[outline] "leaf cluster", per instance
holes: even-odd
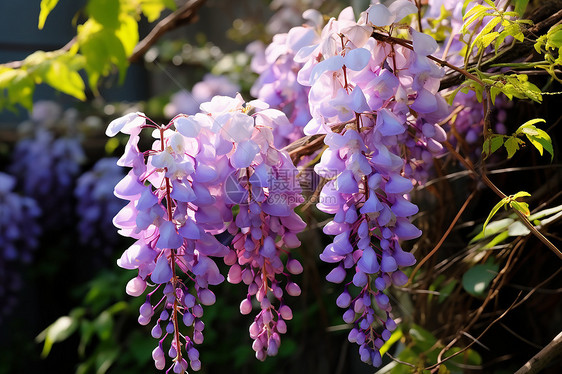
[[[562,82],[562,81],[556,74],[554,70],[562,64],[562,24],[558,24],[550,28],[546,34],[540,36],[535,42],[534,47],[537,53],[544,55],[546,65],[542,64],[536,66],[547,71],[554,80],[555,78],[558,82]]]
[[[509,11],[500,9],[490,0],[484,0],[486,4],[476,4],[465,13],[463,17],[464,22],[461,31],[462,34],[468,36],[467,51],[465,58],[466,63],[470,55],[475,48],[477,49],[477,54],[482,54],[493,42],[496,55],[499,48],[508,37],[512,37],[521,43],[524,39],[523,29],[522,24],[532,24],[531,20],[519,19],[519,11]],[[463,6],[463,13],[471,1],[465,0]],[[486,18],[487,22],[479,29],[485,21]],[[519,7],[525,7],[522,3]]]
[[[89,0],[84,11],[88,17],[84,23],[77,26],[77,35],[74,42],[69,43],[70,48],[63,48],[53,52],[37,51],[29,56],[17,66],[4,65],[0,67],[0,108],[8,108],[14,111],[19,104],[28,110],[32,109],[33,95],[36,85],[44,83],[59,91],[83,101],[86,100],[86,85],[80,72],[85,71],[89,88],[97,95],[100,77],[108,76],[116,68],[119,73],[120,80],[123,81],[129,64],[128,60],[139,40],[138,23],[143,15],[150,22],[157,20],[166,8],[175,9],[174,0]],[[37,28],[42,29],[47,21],[48,16],[57,4],[59,0],[42,0]]]
[[[381,349],[381,354],[387,352],[389,348],[398,343],[398,350],[397,359],[404,362],[408,362],[411,366],[405,365],[399,365],[396,361],[390,364],[382,370],[376,373],[404,374],[409,373],[430,373],[430,370],[424,370],[424,368],[437,362],[438,355],[443,347],[442,343],[430,332],[418,325],[413,324],[408,328],[400,327],[395,330],[389,339]],[[440,367],[438,373],[451,373],[460,374],[464,372],[462,368],[465,365],[480,365],[482,360],[479,354],[475,351],[471,349],[467,349],[466,351],[444,362]],[[448,352],[445,358],[461,350],[459,347],[453,347]]]
[[[542,157],[543,151],[546,150],[551,156],[552,161],[554,154],[552,142],[550,136],[543,130],[536,127],[535,124],[539,122],[547,122],[543,119],[538,118],[526,122],[517,129],[512,135],[492,134],[485,139],[482,152],[484,159],[488,157],[504,145],[508,154],[508,159],[512,158],[515,154],[525,142],[519,137],[524,135],[539,152]]]

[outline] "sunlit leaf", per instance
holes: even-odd
[[[39,19],[38,24],[38,29],[43,29],[45,23],[48,16],[52,10],[57,5],[58,1],[59,0],[41,0],[40,9]]]
[[[514,200],[509,203],[512,208],[522,213],[527,216],[530,215],[529,205],[528,204],[524,202],[519,202]]]
[[[22,69],[17,69],[5,68],[0,70],[0,92],[4,93],[3,90],[7,95],[7,105],[13,109],[17,103],[18,104],[31,111],[33,104],[33,95],[35,87],[35,83],[32,77],[28,73],[28,72]]]
[[[470,242],[471,243],[487,238],[503,231],[515,220],[512,218],[505,218],[500,220],[489,222],[486,227],[481,230]]]
[[[507,158],[509,159],[513,157],[513,156],[519,148],[520,140],[513,136],[507,139],[504,144],[508,154]]]
[[[42,357],[47,357],[51,350],[54,343],[65,340],[78,328],[78,320],[70,316],[63,316],[58,318],[55,322],[48,327],[36,337],[36,342],[44,342],[43,350],[41,354]]]
[[[493,207],[486,220],[484,223],[483,228],[482,230],[485,231],[486,227],[491,219],[497,212],[501,207],[508,203],[509,199],[507,196],[506,198],[504,198]]]
[[[380,349],[379,351],[381,355],[383,355],[397,342],[403,337],[403,333],[400,327],[397,328],[397,329],[392,332],[391,336],[384,344]]]
[[[163,10],[167,9],[175,10],[176,6],[174,0],[141,0],[141,8],[142,12],[145,16],[149,22],[153,22],[157,20],[160,16]]]
[[[530,230],[520,221],[515,221],[508,227],[508,231],[507,231],[509,236],[525,236],[529,234],[530,234]]]
[[[114,30],[120,28],[120,22],[119,18],[121,13],[120,5],[122,1],[108,0],[89,0],[87,6],[87,11],[90,17],[105,28]]]

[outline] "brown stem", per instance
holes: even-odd
[[[539,352],[534,356],[523,366],[514,373],[516,374],[532,374],[540,372],[545,366],[554,360],[562,355],[562,332],[560,332],[552,341]]]
[[[188,0],[181,7],[157,23],[147,36],[138,43],[135,47],[132,54],[128,58],[129,63],[137,62],[165,33],[187,23],[190,23],[196,20],[197,12],[206,0]],[[21,61],[13,61],[6,63],[0,65],[1,66],[17,69],[23,67],[23,60]],[[69,51],[72,46],[76,43],[77,38],[73,37],[66,45],[56,51]]]
[[[170,248],[170,258],[172,274],[171,282],[174,289],[174,301],[172,311],[172,320],[174,328],[174,338],[176,342],[176,356],[175,361],[181,364],[182,357],[179,328],[178,315],[178,310],[179,306],[176,294],[177,280],[175,266],[176,262],[175,255],[175,248]],[[168,221],[173,222],[172,202],[171,193],[171,185],[169,177],[164,177],[165,183],[166,193],[165,195]],[[161,151],[165,151],[164,128],[160,126]]]
[[[445,142],[444,144],[451,154],[457,158],[472,174],[476,176],[497,195],[502,199],[508,196],[500,190],[487,176],[482,167],[479,173],[471,162],[460,155],[452,146],[449,142]],[[562,260],[562,252],[551,242],[533,225],[532,225],[524,214],[515,209],[512,209],[517,215],[520,220],[530,231],[536,237],[555,254]]]
[[[146,37],[137,44],[133,51],[132,55],[128,57],[129,62],[134,62],[138,61],[159,38],[167,32],[184,24],[193,22],[196,18],[198,9],[202,6],[205,0],[190,0],[185,2],[182,6],[159,22],[149,33]]]
[[[443,235],[440,240],[434,248],[419,262],[412,272],[409,279],[409,283],[413,282],[416,273],[427,260],[432,257],[441,246],[452,230],[456,224],[456,223],[476,193],[475,189],[468,197],[454,218],[447,230]]]
[[[481,79],[467,71],[463,69],[451,64],[444,60],[438,58],[431,55],[426,56],[431,60],[437,63],[441,66],[445,66],[465,76],[466,77],[475,81],[483,86],[487,86]],[[414,50],[412,45],[406,40],[397,38],[387,35],[382,34],[377,32],[373,32],[372,35],[374,39],[391,44],[397,44],[409,49]]]

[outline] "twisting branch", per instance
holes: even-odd
[[[194,22],[197,18],[197,12],[205,2],[207,0],[188,0],[179,8],[157,23],[147,36],[138,43],[135,47],[132,54],[127,58],[130,63],[136,62],[143,57],[150,47],[154,45],[165,33],[183,25]],[[77,38],[75,37],[61,48],[55,51],[65,52],[70,50],[77,42]],[[6,67],[14,69],[23,67],[23,60],[5,63],[0,65]]]
[[[171,30],[188,23],[194,22],[197,18],[197,12],[201,6],[205,3],[206,0],[189,0],[175,11],[160,21],[150,32],[146,37],[137,44],[131,56],[128,58],[129,62],[136,62],[147,52],[149,48],[157,42],[162,35]]]
[[[555,359],[560,357],[562,354],[562,332],[560,332],[552,341],[534,356],[514,374],[532,374],[540,372],[544,367]]]

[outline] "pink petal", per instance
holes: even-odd
[[[313,83],[325,72],[330,71],[336,71],[342,68],[344,64],[344,58],[339,55],[329,57],[329,58],[320,62],[314,66],[310,74],[310,82]]]
[[[419,8],[411,2],[407,0],[397,0],[388,7],[389,11],[395,15],[395,22],[399,22],[405,17],[411,14],[417,13]]]
[[[369,7],[367,11],[368,18],[368,22],[374,26],[380,27],[387,26],[391,25],[395,19],[395,15],[392,14],[387,7],[381,4],[374,4]]]
[[[367,66],[371,58],[371,54],[370,51],[364,48],[357,48],[350,51],[344,56],[343,60],[344,65],[349,69],[355,71],[360,71]]]
[[[259,148],[257,144],[251,140],[248,140],[238,144],[237,148],[231,158],[231,165],[235,168],[244,168],[250,166],[256,155],[259,151]]]
[[[438,109],[438,104],[435,95],[425,89],[421,89],[413,103],[409,107],[419,113],[429,113],[433,112]]]
[[[193,138],[197,137],[201,129],[201,125],[197,122],[193,116],[188,117],[184,116],[180,116],[174,120],[174,125],[179,133],[186,137]]]
[[[427,34],[419,32],[415,30],[411,29],[413,45],[413,48],[416,53],[417,54],[425,56],[431,55],[433,53],[438,49],[438,45],[434,38]]]

